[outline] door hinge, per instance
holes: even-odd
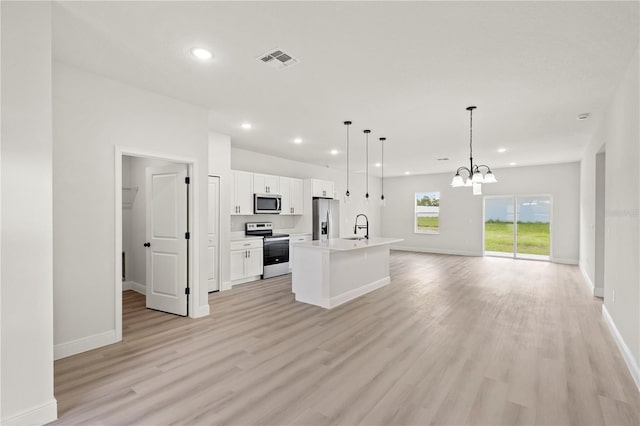
[[[185,177],[185,184],[190,184],[190,177]]]
[[[185,239],[188,239],[186,240],[190,239],[190,232],[186,232],[185,235]]]
[[[185,295],[189,295],[190,293],[190,289],[191,288],[187,287],[185,289]]]

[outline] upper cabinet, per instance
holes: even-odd
[[[253,204],[254,194],[276,194],[281,196],[281,215],[304,215],[305,187],[305,182],[301,179],[254,173],[244,171],[232,170],[231,209],[231,215],[254,215],[254,208]],[[308,185],[306,197],[334,198],[335,189],[333,182],[315,179],[308,179],[311,183],[311,194],[308,193],[309,187]]]
[[[253,188],[255,193],[262,194],[281,194],[279,187],[279,183],[280,177],[278,176],[253,173]]]
[[[311,179],[312,196],[315,197],[330,198],[334,198],[334,194],[335,190],[334,186],[334,182],[321,180],[317,179]]]
[[[231,202],[231,215],[249,215],[253,214],[253,173],[233,170],[232,175]]]
[[[282,208],[281,215],[299,215],[303,214],[304,194],[304,185],[303,180],[294,178],[283,177],[279,177],[279,186],[282,205],[281,203]]]

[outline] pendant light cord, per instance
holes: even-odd
[[[350,145],[349,138],[349,126],[353,123],[350,121],[346,121],[342,123],[346,126],[347,130],[346,141],[347,139],[347,150],[346,154],[347,162],[347,166],[346,187],[346,194],[345,192],[346,197],[350,197],[349,186],[349,177],[350,173],[349,164],[350,163],[349,158]]]
[[[473,106],[471,106],[466,109],[470,111],[470,173],[471,173],[470,177],[473,173],[473,161],[472,142],[472,136],[473,132],[472,128],[473,124],[473,110],[477,107]]]
[[[369,197],[369,144],[369,134],[372,130],[364,130],[364,132],[366,136],[366,191],[365,198],[368,199]]]
[[[381,200],[384,200],[384,141],[387,139],[383,137],[380,138],[381,146]]]

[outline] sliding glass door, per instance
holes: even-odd
[[[485,255],[542,260],[550,260],[551,203],[551,196],[501,196],[497,197],[484,197],[484,249]]]

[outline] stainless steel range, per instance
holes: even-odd
[[[249,236],[264,236],[263,247],[263,278],[265,279],[289,273],[289,234],[273,234],[273,224],[270,222],[253,222],[245,224],[245,234]]]

